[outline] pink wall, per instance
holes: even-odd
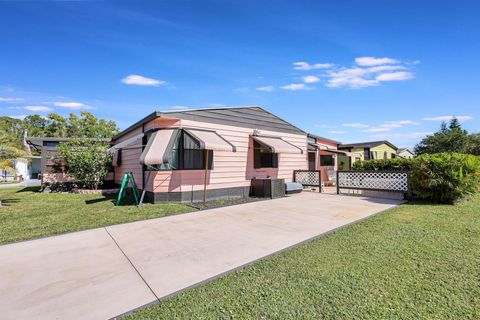
[[[275,169],[268,168],[264,169],[253,169],[253,143],[250,137],[254,129],[185,120],[157,118],[146,124],[144,128],[187,127],[214,130],[231,143],[236,146],[237,152],[228,152],[214,151],[213,170],[209,171],[207,178],[208,189],[249,186],[252,178],[269,176],[283,178],[287,181],[292,181],[293,170],[300,169],[307,169],[307,155],[306,151],[307,143],[306,135],[292,134],[260,130],[261,134],[278,136],[302,149],[304,154],[279,154],[279,167]],[[204,170],[175,170],[173,171],[152,171],[150,181],[147,187],[147,191],[164,192],[203,190]],[[115,181],[119,184],[125,171],[132,171],[140,188],[142,186],[141,167],[139,160],[141,152],[141,147],[136,151],[122,151],[122,166],[115,168]],[[120,142],[140,132],[141,128],[134,133],[131,133],[115,142]],[[145,172],[146,179],[149,172]]]
[[[323,182],[327,182],[329,181],[327,173],[327,170],[334,169],[332,170],[337,170],[337,158],[334,153],[329,152],[324,150],[319,150],[317,156],[318,157],[317,162],[317,167],[321,172],[321,177]],[[321,166],[320,163],[320,155],[333,155],[334,157],[335,165],[333,166]],[[335,149],[337,148],[337,144],[338,143],[327,140],[316,138],[316,142],[334,147]]]

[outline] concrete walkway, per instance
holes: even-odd
[[[108,319],[154,302],[230,271],[234,269],[327,232],[397,205],[401,201],[330,195],[305,192],[298,195],[274,200],[257,202],[138,222],[119,225],[7,245],[0,246],[0,307],[2,319]]]

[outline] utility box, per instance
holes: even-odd
[[[285,179],[267,178],[261,178],[259,179],[252,179],[251,182],[250,192],[250,196],[256,197],[271,198],[277,198],[285,196]]]

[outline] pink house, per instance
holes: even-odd
[[[183,201],[197,201],[203,199],[205,188],[208,199],[224,197],[242,197],[249,194],[252,179],[265,178],[282,178],[287,182],[292,181],[293,171],[301,169],[306,170],[308,166],[307,155],[307,133],[282,119],[259,107],[233,107],[231,108],[201,109],[180,111],[154,112],[134,124],[113,138],[114,164],[114,179],[116,183],[121,183],[125,172],[132,172],[139,188],[146,190],[146,200],[150,202]]]
[[[340,142],[323,137],[311,134],[308,134],[308,170],[321,170],[321,180],[327,185],[331,185],[335,184],[336,175],[339,165],[339,157],[344,156],[351,156],[352,153],[337,149]]]

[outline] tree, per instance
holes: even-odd
[[[19,148],[16,142],[9,133],[2,129],[0,129],[0,168],[15,175],[16,175],[15,167],[15,161],[19,159],[25,155],[24,149]]]
[[[478,138],[476,139],[465,130],[461,126],[460,122],[455,117],[450,120],[448,125],[444,122],[443,122],[439,131],[424,138],[420,143],[415,146],[415,152],[417,155],[429,153],[430,154],[435,153],[450,152],[478,154],[478,149],[480,148],[478,145]]]
[[[46,136],[46,131],[45,131],[48,124],[48,120],[43,117],[37,114],[33,114],[35,115],[30,115],[24,118],[23,121],[23,126],[24,130],[26,130],[29,136],[37,137],[41,137]]]
[[[77,138],[67,142],[60,143],[58,157],[65,161],[65,169],[66,173],[72,175],[76,183],[85,187],[96,190],[102,184],[108,173],[110,165],[112,161],[112,155],[107,151],[108,147],[107,143],[97,139],[81,139]]]

